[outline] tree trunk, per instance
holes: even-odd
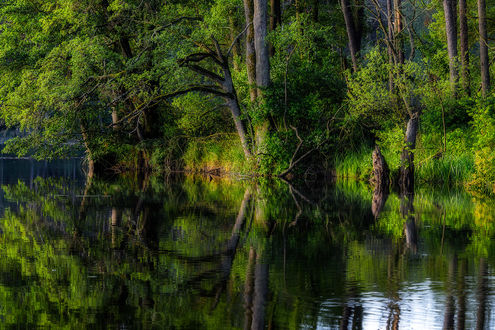
[[[226,64],[225,62],[223,67],[224,77],[224,81],[222,82],[222,86],[225,92],[232,96],[226,99],[226,102],[231,112],[237,132],[239,136],[244,153],[247,159],[251,158],[251,152],[249,146],[247,135],[247,131],[245,126],[241,118],[241,111],[240,109],[236,91],[235,91],[229,67],[228,66],[228,60]]]
[[[457,20],[455,6],[456,3],[455,0],[443,0],[443,4],[445,21],[445,26],[447,41],[447,45],[449,60],[450,82],[452,91],[455,96],[456,92],[458,79],[457,50]]]
[[[395,44],[394,40],[393,19],[393,5],[392,0],[386,0],[387,10],[387,30],[388,34],[387,37],[388,41],[387,46],[389,62],[391,68],[396,61],[394,54],[393,47],[394,43]],[[391,92],[394,88],[394,79],[392,69],[389,72],[389,91]]]
[[[349,4],[348,0],[341,0],[341,7],[343,14],[345,22],[348,39],[348,44],[352,63],[354,72],[358,71],[357,59],[358,43],[357,45],[355,26],[351,10]]]
[[[460,55],[461,65],[461,74],[462,84],[463,88],[467,95],[470,95],[470,83],[469,60],[469,56],[468,31],[467,18],[466,14],[467,10],[467,5],[466,0],[459,0],[459,11],[460,33],[460,49],[461,57]]]
[[[275,30],[277,26],[281,25],[281,4],[280,0],[270,0],[270,7],[271,11],[270,18],[270,31],[274,31]],[[270,47],[270,56],[272,56],[275,54],[275,50],[272,44]]]
[[[403,29],[403,20],[402,16],[401,9],[402,0],[393,0],[394,10],[394,31],[395,35],[394,38],[395,44],[395,48],[397,55],[397,59],[396,64],[404,64],[404,57],[403,44],[402,40],[401,33]]]
[[[263,94],[263,90],[269,86],[270,82],[270,65],[268,48],[266,43],[267,29],[267,0],[254,0],[254,16],[253,20],[254,24],[254,28],[256,59],[256,80],[258,89],[257,94],[259,100],[262,100]],[[256,125],[255,130],[255,134],[257,154],[262,154],[265,150],[265,145],[266,139],[269,129],[269,123],[267,120],[263,120],[260,124]]]
[[[483,97],[486,97],[490,90],[490,79],[489,68],[488,47],[487,43],[488,41],[487,37],[486,20],[486,5],[485,0],[478,0],[479,31],[480,39],[480,67],[481,75],[482,91]]]
[[[253,14],[254,32],[254,44],[256,55],[256,81],[258,88],[258,94],[261,94],[262,90],[268,86],[270,82],[270,69],[269,54],[266,40],[267,32],[267,0],[254,0],[254,10]]]
[[[244,7],[246,24],[250,24],[246,32],[246,64],[249,87],[250,96],[251,102],[255,102],[257,97],[256,78],[256,55],[254,41],[254,27],[252,23],[253,21],[253,0],[244,0]]]
[[[401,166],[399,174],[399,183],[401,191],[404,194],[414,191],[414,151],[416,142],[416,138],[419,124],[419,116],[417,113],[408,120],[405,139],[405,145],[402,151],[401,158]]]

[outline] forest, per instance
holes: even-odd
[[[491,65],[495,54],[493,48],[495,10],[491,0],[453,0],[433,1],[411,0],[199,0],[193,1],[133,0],[12,0],[0,3],[0,117],[6,129],[15,130],[15,137],[6,141],[4,153],[50,160],[84,155],[90,176],[133,171],[150,172],[185,171],[281,177],[285,179],[315,177],[326,174],[369,180],[373,170],[372,157],[382,170],[377,180],[407,188],[415,182],[464,186],[474,192],[490,195],[495,193],[495,98],[490,90]]]

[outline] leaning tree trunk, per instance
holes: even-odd
[[[246,25],[250,24],[249,25],[246,32],[246,63],[248,82],[250,86],[249,89],[251,102],[255,102],[257,97],[256,78],[256,56],[254,40],[254,36],[253,15],[253,0],[244,0],[244,6]]]
[[[358,44],[354,21],[351,10],[348,0],[341,0],[341,7],[343,14],[345,22],[348,39],[348,45],[351,57],[354,73],[358,70],[357,60]]]
[[[480,39],[480,65],[481,77],[482,91],[483,97],[486,97],[490,90],[490,79],[489,68],[488,47],[487,43],[488,41],[487,37],[486,20],[486,5],[485,0],[478,0],[479,31]]]
[[[400,189],[402,194],[409,193],[414,191],[414,152],[419,124],[419,114],[415,113],[408,121],[407,126],[405,140],[405,145],[402,151],[401,158],[401,165],[399,173],[399,181]]]
[[[447,39],[447,45],[449,60],[449,65],[450,79],[451,89],[455,96],[456,92],[458,79],[457,50],[457,26],[456,28],[457,20],[455,6],[455,0],[443,0],[443,4],[445,20],[445,27]]]
[[[460,50],[461,70],[462,86],[466,94],[470,96],[470,83],[469,60],[469,55],[468,32],[467,18],[466,14],[467,10],[467,5],[466,0],[459,0],[459,11],[460,33]]]
[[[228,60],[223,67],[224,76],[224,80],[222,86],[226,93],[231,96],[226,99],[227,105],[231,111],[235,126],[240,139],[243,150],[247,160],[248,159],[251,158],[251,154],[248,140],[247,135],[247,131],[245,126],[241,118],[241,109],[240,109],[236,91],[234,87],[229,67],[228,66]]]

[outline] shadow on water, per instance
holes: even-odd
[[[12,162],[10,174],[2,176],[0,255],[0,317],[7,326],[40,327],[97,327],[203,329],[324,328],[358,329],[439,328],[493,328],[493,284],[495,212],[489,201],[476,200],[461,192],[444,192],[418,189],[414,195],[374,194],[368,187],[349,182],[307,187],[292,186],[283,182],[257,182],[191,177],[148,178],[143,181],[124,180],[109,182],[83,179],[79,167],[70,164],[34,167]],[[5,174],[7,164],[2,165]]]

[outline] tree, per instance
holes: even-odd
[[[253,23],[254,5],[253,0],[243,0],[244,6],[245,19],[247,28],[246,35],[246,63],[247,75],[249,86],[249,90],[251,102],[255,102],[257,97],[256,78],[256,55],[255,46],[254,21]]]
[[[470,84],[469,61],[469,48],[468,35],[467,10],[467,4],[466,0],[459,0],[459,11],[460,49],[461,71],[462,83],[463,89],[467,95],[470,95]]]
[[[455,95],[458,81],[457,44],[457,25],[456,4],[455,0],[443,0],[443,4],[445,20],[445,27],[447,39],[447,44],[449,60],[450,81],[451,85],[452,91]]]
[[[480,61],[481,81],[482,91],[483,97],[486,97],[490,91],[490,75],[489,68],[488,47],[488,43],[486,23],[486,5],[485,0],[478,0],[478,11],[479,33],[480,37],[479,41],[480,55]]]
[[[348,45],[351,57],[354,72],[358,70],[357,58],[357,54],[359,50],[358,47],[358,42],[357,38],[358,38],[357,34],[355,30],[355,25],[351,9],[348,0],[341,0],[341,7],[343,14],[345,22],[348,40]]]

